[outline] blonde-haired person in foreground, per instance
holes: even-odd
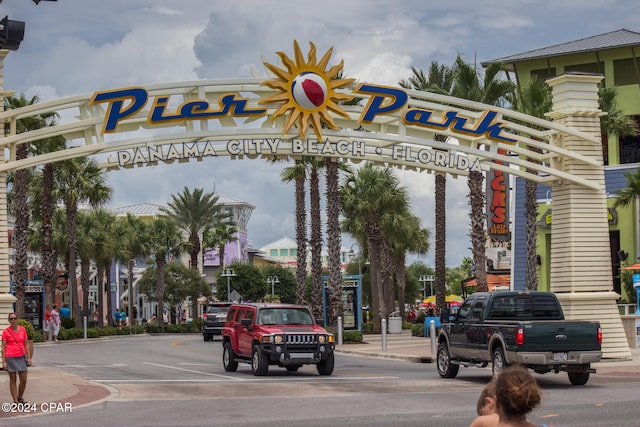
[[[545,424],[539,425],[526,420],[526,416],[541,403],[541,391],[535,379],[528,371],[525,367],[518,365],[513,365],[506,368],[498,374],[495,380],[496,408],[499,418],[499,427],[552,427]]]

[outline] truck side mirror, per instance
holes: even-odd
[[[449,322],[450,318],[450,310],[447,308],[443,308],[440,313],[440,319],[441,323]]]

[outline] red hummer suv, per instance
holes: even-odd
[[[334,368],[334,335],[329,333],[315,322],[314,318],[308,307],[299,305],[264,303],[241,303],[232,305],[229,309],[222,333],[223,349],[223,362],[226,372],[236,372],[239,362],[251,364],[253,375],[263,376],[268,373],[269,365],[277,365],[295,373],[303,364],[315,364],[320,375],[331,375]]]

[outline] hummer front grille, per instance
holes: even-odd
[[[316,334],[285,334],[287,344],[295,345],[304,344],[317,344],[318,340]]]

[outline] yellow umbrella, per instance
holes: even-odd
[[[462,302],[463,300],[460,296],[453,294],[445,296],[445,302],[449,303],[454,302]],[[423,303],[431,303],[435,304],[436,300],[436,296],[434,295],[430,297],[423,300]]]

